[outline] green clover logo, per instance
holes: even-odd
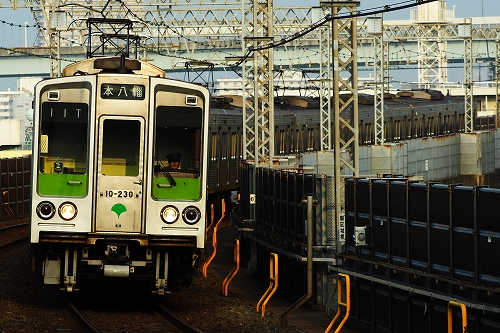
[[[127,211],[126,207],[122,204],[120,203],[118,203],[112,206],[111,211],[115,212],[119,218],[122,213]]]

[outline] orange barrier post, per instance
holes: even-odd
[[[208,238],[208,232],[212,226],[214,222],[214,206],[215,205],[211,204],[211,208],[210,213],[211,211],[210,218],[210,223],[206,225],[206,241]],[[207,218],[208,220],[208,217]]]
[[[207,277],[207,271],[208,267],[215,256],[217,251],[217,231],[218,227],[221,222],[225,217],[225,201],[223,198],[222,203],[222,215],[218,222],[216,224],[214,228],[212,240],[212,244],[214,249],[211,255],[204,264],[202,269],[202,273],[204,277]]]
[[[15,214],[13,210],[11,208],[9,204],[9,200],[8,191],[4,191],[2,194],[3,196],[4,208],[7,213],[10,217],[11,219],[15,218]]]
[[[237,239],[235,239],[234,252],[234,260],[236,264],[225,279],[224,280],[222,284],[222,293],[224,296],[228,296],[228,288],[230,283],[235,276],[239,270],[240,266],[240,241]]]
[[[278,255],[274,253],[271,253],[270,262],[270,284],[268,288],[264,294],[258,302],[256,308],[257,312],[261,311],[263,318],[265,315],[265,309],[267,304],[276,291],[278,287]]]
[[[338,307],[337,312],[330,324],[325,331],[325,333],[329,333],[335,322],[339,317],[341,313],[341,306],[345,306],[346,310],[345,316],[335,331],[335,333],[339,332],[347,320],[349,316],[350,312],[350,277],[346,274],[338,273],[337,281],[338,297]],[[347,301],[343,302],[342,297],[342,281],[341,277],[345,277],[346,291],[346,300]]]
[[[462,331],[463,333],[467,333],[468,329],[467,319],[467,315],[466,306],[462,303],[457,302],[453,301],[449,301],[447,308],[448,326],[448,333],[452,333],[453,331],[452,327],[453,325],[453,313],[452,308],[453,306],[462,308],[461,309],[462,317]]]

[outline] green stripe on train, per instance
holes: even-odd
[[[157,199],[171,199],[178,200],[176,199],[187,200],[198,200],[201,196],[201,178],[186,178],[174,177],[176,182],[176,186],[166,187],[158,187],[158,184],[169,184],[168,179],[166,178],[154,178],[153,185],[153,197]]]
[[[50,174],[40,173],[38,176],[38,185],[37,190],[40,195],[53,195],[58,196],[79,197],[84,197],[87,193],[87,175],[77,174]]]

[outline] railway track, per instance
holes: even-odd
[[[203,331],[193,326],[179,317],[172,311],[163,305],[159,304],[157,306],[156,313],[175,325],[177,327],[183,332],[192,333],[202,333]]]
[[[116,331],[165,332],[175,332],[202,333],[202,331],[191,325],[178,316],[171,310],[160,304],[153,308],[145,311],[133,306],[129,309],[119,308],[115,310],[112,305],[108,307],[93,309],[92,306],[85,308],[68,299],[62,294],[63,309],[68,313],[60,317],[65,319],[58,324],[63,330],[69,327],[78,332],[112,332]],[[8,225],[0,226],[0,254],[8,255],[7,252],[21,247],[29,241],[29,223],[24,220],[9,221]]]
[[[90,308],[68,299],[62,294],[66,310],[80,327],[86,332],[99,333],[104,332],[127,331],[154,332],[174,332],[197,333],[203,333],[203,331],[191,325],[162,304],[157,304],[155,308],[150,310],[140,310],[134,307],[132,309],[108,308],[105,306],[95,308],[93,304]]]
[[[163,317],[167,311],[157,309],[150,298],[126,292],[100,292],[92,296],[90,301],[82,305],[81,301],[77,292],[72,295],[72,300],[76,306],[99,332],[139,332],[143,333],[172,332],[208,332],[247,333],[273,331],[280,325],[275,316],[261,317],[260,313],[255,313],[255,306],[235,297],[221,297],[220,282],[211,274],[207,277],[195,277],[193,285],[188,288],[174,292],[170,295],[163,298],[170,303],[163,303],[180,317],[199,328],[179,327],[179,323],[173,323],[171,314],[167,322]],[[29,242],[25,242],[13,249],[0,255],[0,282],[0,309],[0,332],[24,332],[28,333],[49,332],[67,332],[80,333],[92,331],[75,320],[60,298],[60,292],[57,286],[42,285],[32,270]],[[291,329],[285,332],[295,331]]]
[[[0,253],[7,251],[12,248],[29,240],[29,223],[24,220],[19,220],[19,223],[11,224],[4,226],[0,226]]]

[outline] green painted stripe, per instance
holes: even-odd
[[[54,195],[58,196],[79,197],[84,197],[87,193],[87,175],[75,174],[51,174],[40,173],[38,176],[38,184],[37,190],[40,195]],[[69,181],[76,182],[81,182],[81,185],[72,184],[68,184]]]
[[[153,197],[157,199],[171,199],[178,200],[176,199],[191,200],[198,200],[201,196],[201,178],[186,178],[174,177],[177,185],[170,187],[158,187],[157,184],[170,184],[166,178],[154,178],[153,183]]]

